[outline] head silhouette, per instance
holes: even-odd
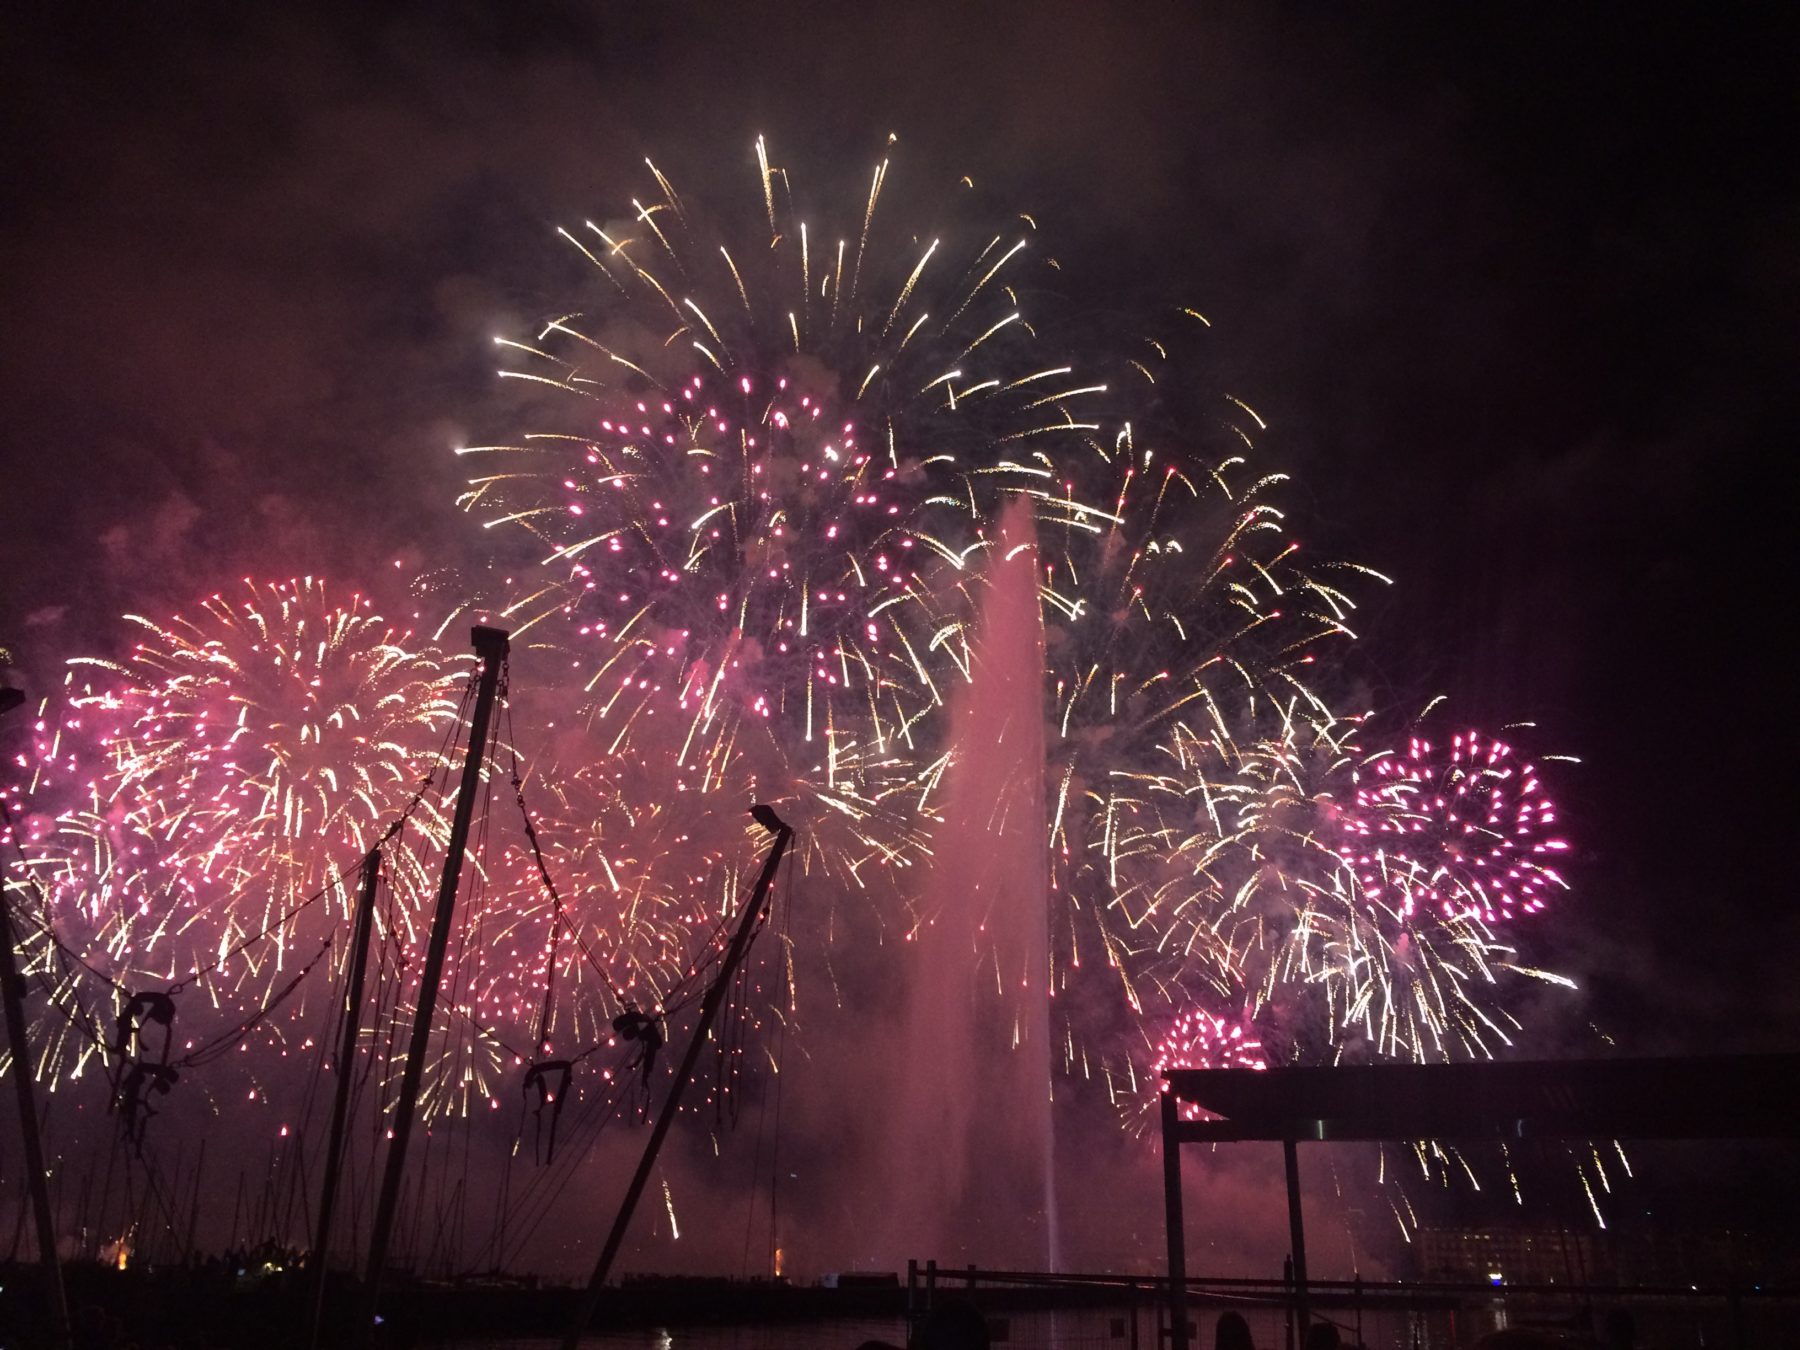
[[[918,1342],[919,1350],[988,1350],[990,1342],[986,1320],[975,1306],[965,1299],[954,1298],[940,1301],[925,1320]]]
[[[1242,1315],[1234,1311],[1226,1311],[1218,1317],[1215,1334],[1215,1350],[1254,1350],[1254,1345],[1247,1322]]]

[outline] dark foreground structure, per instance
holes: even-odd
[[[1348,1344],[1465,1347],[1496,1305],[1526,1316],[1559,1309],[1573,1344],[1584,1344],[1570,1311],[1632,1309],[1641,1323],[1682,1329],[1678,1339],[1653,1334],[1640,1345],[1719,1345],[1744,1350],[1800,1345],[1800,1290],[1637,1283],[1551,1286],[1308,1280],[1298,1182],[1298,1146],[1302,1141],[1503,1140],[1766,1140],[1788,1148],[1800,1135],[1800,1113],[1792,1109],[1800,1055],[1704,1059],[1172,1072],[1162,1106],[1169,1278],[996,1271],[916,1265],[906,1274],[841,1281],[836,1289],[798,1288],[778,1282],[630,1279],[603,1289],[593,1324],[612,1332],[657,1326],[755,1328],[757,1334],[803,1323],[883,1322],[882,1336],[907,1339],[946,1297],[971,1304],[988,1320],[996,1344],[1182,1350],[1211,1340],[1211,1320],[1226,1310],[1249,1318],[1261,1346],[1299,1345],[1314,1314],[1345,1329]],[[123,1346],[276,1350],[307,1345],[316,1289],[312,1273],[283,1257],[123,1271],[88,1265],[70,1267],[69,1290],[78,1349]],[[356,1325],[368,1292],[354,1280],[334,1278],[326,1288],[327,1328],[318,1345],[346,1345],[372,1329],[377,1347],[443,1347],[547,1341],[565,1331],[583,1301],[581,1291],[494,1276],[436,1283],[394,1277],[378,1329]],[[1180,1144],[1259,1141],[1283,1144],[1294,1267],[1292,1279],[1198,1279],[1187,1276]],[[31,1340],[39,1301],[31,1267],[0,1265],[0,1345],[66,1343],[47,1325]]]
[[[1299,1141],[1514,1140],[1800,1140],[1800,1114],[1793,1109],[1800,1054],[1730,1057],[1169,1071],[1161,1108],[1172,1350],[1189,1350],[1185,1229],[1180,1160],[1181,1144],[1262,1141],[1283,1145],[1292,1248],[1295,1319],[1303,1336],[1310,1312],[1297,1158]],[[1183,1121],[1182,1105],[1199,1108],[1209,1118]]]

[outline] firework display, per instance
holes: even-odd
[[[1517,979],[1569,983],[1525,961],[1513,937],[1567,885],[1558,817],[1536,764],[1487,734],[1417,725],[1394,737],[1350,673],[1358,591],[1386,581],[1368,568],[1311,557],[1294,535],[1283,477],[1254,464],[1263,421],[1240,399],[1219,397],[1216,424],[1196,431],[1161,417],[1161,388],[1192,374],[1161,340],[1126,354],[1055,345],[1026,311],[1054,278],[1029,216],[998,233],[895,221],[886,160],[843,212],[812,215],[760,140],[750,226],[684,197],[652,166],[655,194],[614,220],[563,232],[586,276],[585,291],[528,337],[503,340],[506,434],[457,452],[476,470],[458,505],[533,557],[483,595],[447,563],[419,595],[509,628],[523,692],[494,747],[424,1097],[427,1120],[495,1110],[523,1073],[546,1107],[602,1049],[612,1113],[627,1081],[651,1084],[655,1042],[696,996],[754,874],[758,838],[744,812],[766,801],[799,826],[798,862],[829,897],[856,896],[864,923],[794,932],[753,982],[752,1032],[779,1008],[784,1029],[811,954],[856,932],[911,938],[937,916],[924,881],[951,871],[944,814],[963,763],[955,711],[984,672],[982,619],[1006,560],[1034,558],[1037,614],[1014,656],[1043,684],[1044,734],[1032,737],[1029,831],[1050,891],[1043,973],[1064,1072],[1103,1080],[1139,1125],[1166,1069],[1489,1056],[1521,1032],[1509,991]],[[64,693],[46,703],[5,788],[33,972],[60,1010],[40,1073],[67,1077],[108,1048],[79,1027],[120,1016],[133,992],[203,984],[213,1005],[248,1016],[305,987],[336,988],[359,859],[384,841],[389,886],[379,925],[388,1039],[418,987],[415,957],[447,830],[448,754],[463,728],[467,663],[310,579],[222,590],[186,619],[133,619],[143,636],[120,660],[76,659]]]
[[[1283,508],[1284,476],[1253,465],[1263,421],[1242,399],[1220,397],[1217,425],[1197,430],[1160,416],[1161,385],[1187,378],[1173,340],[1078,359],[1052,349],[1024,308],[1045,270],[1029,218],[1017,237],[957,229],[883,237],[887,162],[839,226],[806,218],[790,178],[758,142],[757,220],[736,231],[652,169],[656,192],[612,223],[564,233],[594,275],[590,298],[509,348],[537,425],[511,441],[463,451],[491,462],[462,499],[488,526],[530,530],[543,560],[506,612],[580,672],[583,717],[617,750],[674,763],[697,808],[716,797],[734,814],[757,793],[788,804],[809,824],[810,857],[861,888],[882,872],[895,922],[916,928],[916,869],[928,872],[944,774],[957,772],[949,708],[977,672],[973,638],[1007,502],[1029,504],[1040,570],[1046,693],[1045,832],[1053,897],[1049,967],[1067,1069],[1086,1070],[1096,1005],[1134,1019],[1168,1008],[1248,1009],[1291,1060],[1488,1055],[1510,1038],[1504,981],[1525,968],[1493,925],[1541,908],[1563,847],[1535,771],[1502,746],[1459,734],[1442,766],[1416,736],[1404,755],[1371,750],[1368,714],[1339,706],[1359,589],[1386,579],[1358,565],[1308,558]]]
[[[1295,798],[1309,801],[1325,788],[1307,781],[1341,757],[1344,729],[1313,680],[1313,664],[1348,638],[1349,597],[1305,568],[1271,497],[1279,478],[1249,479],[1236,457],[1214,466],[1185,468],[1180,456],[1121,446],[1114,525],[1097,535],[1061,530],[1046,547],[1046,644],[1055,697],[1051,839],[1062,911],[1058,987],[1074,979],[1085,958],[1118,980],[1129,1003],[1142,1007],[1133,975],[1157,972],[1231,998],[1257,982],[1246,970],[1252,949],[1269,942],[1268,916],[1257,896],[1281,887],[1284,864],[1306,869],[1318,861],[1290,820]]]
[[[661,1010],[687,981],[704,938],[726,915],[739,885],[745,830],[727,828],[698,793],[656,790],[654,770],[625,756],[589,759],[570,769],[554,763],[525,784],[538,851],[527,837],[509,839],[482,900],[482,938],[473,946],[472,1013],[486,1026],[533,1029],[518,1040],[546,1053],[559,1047],[585,1048],[608,1039],[610,1020],[629,1006]]]

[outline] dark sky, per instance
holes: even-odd
[[[1397,703],[1442,693],[1475,725],[1537,720],[1537,746],[1582,757],[1561,779],[1579,841],[1578,890],[1545,927],[1536,955],[1585,979],[1599,1025],[1630,1051],[1795,1047],[1797,924],[1788,848],[1800,799],[1789,657],[1794,509],[1780,466],[1792,453],[1800,340],[1800,26],[1769,8],[1034,5],[442,6],[409,17],[325,8],[143,6],[9,14],[0,54],[1,172],[0,640],[31,673],[107,642],[106,615],[182,603],[247,571],[372,573],[399,555],[424,564],[465,547],[450,446],[479,424],[492,390],[490,337],[553,311],[570,272],[552,227],[614,210],[642,189],[646,152],[680,184],[749,193],[757,132],[811,183],[859,186],[891,130],[909,169],[945,181],[965,172],[997,199],[1036,214],[1080,302],[1119,313],[1176,300],[1209,314],[1225,382],[1272,423],[1264,457],[1298,477],[1311,536],[1398,579],[1359,624]]]

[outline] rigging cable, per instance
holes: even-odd
[[[535,823],[526,801],[516,739],[512,726],[510,700],[504,702],[511,759],[511,782],[528,843],[541,879],[552,904],[553,916],[546,973],[545,997],[540,1015],[538,1042],[544,1041],[553,994],[558,920],[566,927],[589,965],[605,983],[617,1006],[623,1007],[627,999],[601,962],[595,957],[567,910],[545,860]]]

